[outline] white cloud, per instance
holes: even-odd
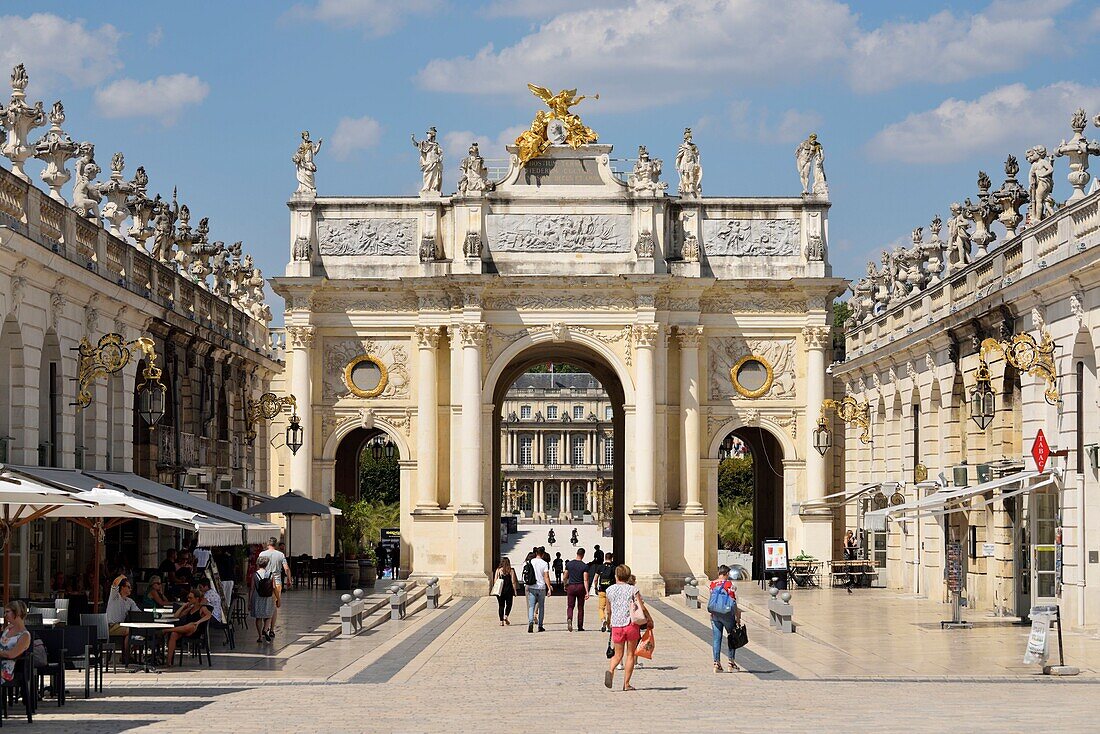
[[[164,33],[163,27],[158,25],[151,31],[149,33],[146,38],[147,45],[154,48],[159,46],[163,39]]]
[[[552,17],[562,12],[586,8],[592,5],[591,0],[558,0],[551,2],[544,0],[494,0],[485,9],[485,14],[490,17],[542,19]],[[626,5],[633,0],[603,0],[602,7]]]
[[[730,105],[728,122],[730,130],[735,138],[769,144],[793,143],[802,140],[822,123],[822,118],[816,112],[790,109],[773,116],[766,107],[754,108],[749,101],[739,101]]]
[[[546,86],[574,86],[583,79],[583,93],[599,92],[604,96],[599,105],[606,109],[636,109],[712,92],[716,83],[731,85],[812,77],[844,61],[848,39],[856,32],[856,19],[847,7],[832,0],[638,0],[628,5],[562,12],[511,46],[498,50],[489,44],[472,56],[432,60],[417,74],[420,85],[430,90],[485,94],[527,94],[526,83],[530,81]]]
[[[857,92],[877,92],[911,82],[941,83],[958,81],[1020,67],[1030,58],[1048,51],[1060,44],[1054,16],[1067,4],[1064,0],[1049,2],[1034,1],[1028,5],[996,1],[980,13],[958,16],[946,10],[919,22],[888,23],[861,36],[853,45],[848,74],[852,85]]]
[[[1044,144],[1050,150],[1061,140],[1070,136],[1069,120],[1076,107],[1083,106],[1087,111],[1100,108],[1100,87],[1062,81],[1035,90],[1018,84],[999,87],[973,100],[947,99],[934,109],[912,114],[901,121],[885,127],[870,140],[866,148],[873,158],[911,163],[939,163],[968,159],[979,153],[997,152],[998,156],[1013,152],[1022,160],[1022,152],[1031,145]]]
[[[332,136],[331,144],[334,157],[338,160],[347,160],[353,153],[374,147],[381,140],[382,126],[378,121],[368,115],[360,118],[343,117],[339,120],[335,131]]]
[[[956,14],[944,10],[918,22],[889,22],[874,28],[861,28],[856,15],[840,0],[635,0],[582,8],[570,0],[561,5],[521,0],[511,4],[496,2],[486,9],[489,14],[548,19],[511,45],[501,48],[488,44],[472,55],[432,60],[418,72],[417,83],[429,90],[476,94],[523,95],[529,80],[545,86],[574,86],[581,80],[585,91],[601,91],[604,109],[639,109],[712,93],[717,86],[756,86],[783,83],[804,84],[832,76],[846,77],[857,92],[875,92],[914,82],[946,83],[1021,68],[1036,57],[1060,48],[1057,16],[1070,0],[996,0],[977,13]],[[555,12],[539,14],[539,7]]]
[[[181,73],[172,75],[160,76],[148,81],[129,79],[117,80],[95,91],[95,103],[100,114],[109,118],[148,117],[157,119],[166,125],[172,125],[185,107],[203,102],[209,92],[209,86],[196,76]]]
[[[350,27],[360,29],[368,36],[377,37],[386,35],[393,32],[403,24],[408,16],[428,14],[437,10],[442,6],[441,0],[318,0],[312,5],[297,5],[289,11],[289,16],[317,21],[342,28]]]
[[[0,69],[7,70],[20,63],[25,63],[32,85],[56,86],[59,82],[78,87],[91,86],[101,82],[123,66],[118,58],[118,44],[121,34],[113,25],[105,24],[93,29],[86,27],[84,21],[69,21],[53,14],[36,13],[26,17],[9,15],[0,17]]]

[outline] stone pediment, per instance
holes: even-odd
[[[626,184],[617,178],[610,167],[611,145],[601,145],[593,144],[574,149],[568,146],[552,146],[539,156],[529,161],[525,165],[521,164],[516,146],[507,146],[511,164],[506,175],[496,186],[496,191],[515,196],[587,196],[626,195],[627,189]]]

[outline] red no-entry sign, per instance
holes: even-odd
[[[1037,469],[1040,472],[1044,471],[1046,463],[1050,455],[1050,447],[1041,428],[1037,434],[1032,447],[1031,453],[1036,463]]]

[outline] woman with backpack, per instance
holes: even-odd
[[[510,625],[508,618],[512,608],[515,596],[519,591],[519,583],[516,574],[507,557],[502,557],[500,564],[495,573],[493,584],[492,594],[496,596],[498,601],[498,612],[501,626]]]
[[[257,567],[250,579],[251,590],[249,615],[254,619],[258,636],[257,643],[261,643],[273,637],[271,623],[274,611],[274,582],[273,575],[269,568],[269,558],[265,556],[259,556],[256,562]]]
[[[730,567],[723,565],[718,568],[718,578],[710,584],[710,595],[707,607],[711,617],[712,631],[712,646],[715,672],[725,672],[722,666],[720,657],[723,635],[728,639],[729,672],[736,672],[740,670],[735,661],[735,643],[734,636],[736,628],[740,625],[741,613],[736,601],[736,589],[729,577]]]

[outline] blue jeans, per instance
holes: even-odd
[[[720,662],[720,656],[723,636],[729,637],[733,633],[735,626],[734,615],[722,616],[711,614],[712,632],[712,646],[714,662]],[[728,644],[728,656],[732,662],[735,658],[735,649],[732,644]]]
[[[530,626],[534,621],[535,607],[538,606],[538,626],[542,628],[544,624],[546,593],[546,588],[527,587],[526,595],[528,610],[528,622]]]

